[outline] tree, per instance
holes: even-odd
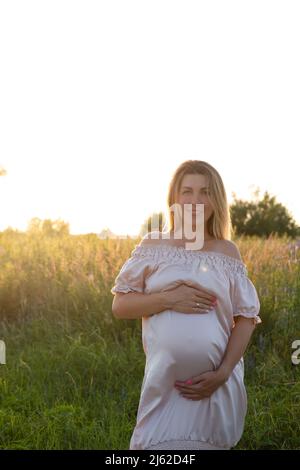
[[[27,231],[31,233],[40,233],[47,236],[60,236],[69,234],[69,224],[59,219],[53,221],[49,219],[42,220],[38,218],[32,218],[28,225]]]
[[[99,238],[101,239],[116,238],[116,235],[107,227],[103,229],[98,235]]]
[[[286,234],[292,237],[296,237],[300,235],[300,227],[297,225],[288,211],[281,203],[277,202],[275,196],[271,196],[268,192],[265,192],[263,198],[259,200],[259,191],[255,191],[256,200],[250,201],[251,202],[237,199],[234,193],[234,201],[230,206],[230,210],[233,229],[236,235],[249,235],[268,236],[275,233],[281,236]]]

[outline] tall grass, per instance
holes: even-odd
[[[141,340],[141,321],[116,320],[111,313],[112,296],[110,289],[119,270],[138,240],[100,240],[96,235],[55,237],[3,232],[0,236],[0,337],[6,344],[6,365],[0,365],[0,449],[128,449],[129,441],[135,422],[145,360]],[[245,356],[245,379],[248,395],[248,411],[244,433],[236,449],[300,449],[299,423],[300,417],[300,366],[291,364],[292,341],[300,338],[300,253],[291,240],[273,237],[267,240],[244,238],[236,240],[260,298],[263,324],[257,326]]]

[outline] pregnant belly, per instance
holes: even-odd
[[[216,369],[220,364],[224,355],[227,345],[228,339],[218,320],[218,316],[217,311],[213,310],[206,314],[186,314],[168,310],[151,317],[152,348],[162,364],[168,363],[173,370],[178,380],[183,380],[188,377],[201,374],[203,372]]]

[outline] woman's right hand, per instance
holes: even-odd
[[[171,289],[163,290],[167,296],[167,300],[170,305],[172,310],[182,313],[190,314],[191,313],[207,313],[213,309],[214,309],[217,301],[217,298],[211,293],[207,290],[194,283],[187,281],[179,281],[175,283],[175,287]],[[199,303],[199,307],[195,304],[198,302]]]

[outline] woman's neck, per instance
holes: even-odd
[[[178,238],[174,238],[174,231],[171,231],[170,234],[172,239],[175,240],[180,240],[186,242],[191,242],[196,240],[196,237],[190,238],[185,238],[182,234],[182,237]],[[215,240],[215,237],[212,236],[206,232],[204,235],[204,242],[209,242],[207,241]]]

